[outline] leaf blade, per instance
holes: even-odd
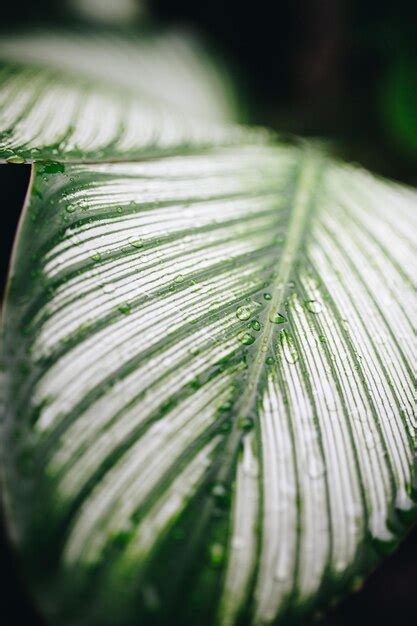
[[[415,423],[412,411],[412,273],[408,263],[415,223],[415,193],[315,155],[308,149],[256,146],[129,164],[73,166],[45,181],[38,173],[15,262],[16,275],[6,314],[10,352],[20,343],[19,357],[10,357],[9,411],[22,445],[33,437],[29,453],[50,514],[51,553],[60,559],[56,572],[58,612],[74,610],[60,586],[87,594],[82,607],[86,624],[122,619],[133,625],[139,612],[145,623],[168,623],[173,609],[182,623],[241,623],[263,624],[277,618],[292,620],[357,580],[377,559],[375,547],[395,540],[403,530],[396,510],[413,515],[412,493]],[[39,512],[22,502],[22,489],[9,477],[9,488],[18,511],[21,541],[36,563],[30,545]],[[17,366],[22,354],[31,374],[22,374]],[[396,221],[386,206],[394,206],[403,219]],[[31,266],[41,271],[36,280],[29,280]],[[283,319],[270,321],[276,308]],[[129,592],[121,598],[118,592],[125,584]],[[188,599],[179,607],[175,596]],[[9,469],[21,462],[11,458]],[[22,326],[29,334],[19,338]]]
[[[138,37],[114,35],[110,33],[65,31],[56,33],[42,32],[4,37],[0,40],[0,158],[11,162],[53,160],[75,162],[131,160],[176,151],[182,152],[195,146],[206,147],[222,144],[232,144],[262,136],[262,132],[245,129],[233,124],[237,116],[230,85],[224,72],[215,68],[193,39],[184,34],[169,33],[158,37],[145,33]]]

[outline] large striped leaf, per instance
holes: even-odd
[[[196,43],[185,34],[168,34],[164,36],[121,37],[110,33],[47,32],[0,38],[0,159],[15,162],[24,160],[55,159],[71,161],[126,160],[163,151],[185,150],[189,146],[208,146],[235,143],[253,134],[260,135],[259,131],[243,131],[240,127],[223,125],[226,120],[235,120],[236,114],[232,93],[225,76],[210,63]]]
[[[9,519],[34,591],[52,623],[82,625],[262,625],[281,620],[286,625],[353,586],[400,537],[415,514],[413,471],[415,428],[412,376],[414,350],[412,325],[415,303],[412,286],[416,224],[416,193],[349,166],[334,163],[310,149],[260,145],[155,159],[136,163],[67,165],[63,173],[41,164],[36,165],[16,247],[5,313],[7,422],[3,439]]]

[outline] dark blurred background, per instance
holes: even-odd
[[[283,136],[302,135],[323,139],[329,151],[343,158],[357,162],[379,173],[409,184],[417,184],[417,6],[415,2],[379,0],[289,0],[251,3],[233,0],[213,0],[206,2],[191,0],[148,0],[144,11],[144,1],[137,0],[137,10],[133,18],[139,27],[145,19],[149,25],[178,25],[196,30],[218,58],[224,59],[242,95],[244,121],[272,127]],[[351,626],[355,624],[377,624],[381,626],[409,626],[416,607],[415,595],[417,588],[417,532],[413,531],[395,554],[388,558],[370,578],[363,589],[339,604],[318,626]],[[29,176],[28,166],[0,166],[0,187],[3,198],[1,260],[1,278],[3,287],[12,243]],[[2,7],[1,31],[20,25],[79,19],[83,0],[21,0]],[[3,575],[2,612],[7,615],[7,626],[20,624],[41,625],[25,592],[2,528],[0,544],[0,570]]]

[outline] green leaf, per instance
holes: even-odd
[[[0,41],[0,159],[15,162],[26,160],[57,159],[61,161],[95,161],[126,160],[185,149],[190,147],[229,144],[261,136],[262,131],[250,131],[224,122],[236,120],[237,114],[230,85],[223,71],[215,68],[193,39],[183,33],[173,33],[157,37],[148,34],[124,36],[103,32],[43,32],[3,37]]]
[[[412,287],[417,197],[415,191],[378,179],[360,169],[335,163],[308,147],[257,146],[221,148],[134,163],[67,165],[62,172],[36,164],[13,261],[5,312],[6,416],[3,438],[4,469],[9,521],[35,595],[53,625],[262,625],[278,621],[289,624],[356,586],[383,553],[394,547],[415,515],[415,418],[413,412],[413,313],[416,301]]]

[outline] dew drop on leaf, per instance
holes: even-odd
[[[128,241],[131,246],[137,249],[139,249],[143,247],[144,243],[142,239],[137,237],[130,237]]]
[[[255,341],[255,337],[251,334],[247,332],[243,332],[238,335],[239,340],[242,344],[246,345],[250,345],[254,343]]]
[[[286,360],[289,364],[293,364],[297,362],[299,357],[292,338],[290,334],[284,330],[280,334],[280,341],[284,356]]]
[[[272,299],[272,295],[268,292],[264,293],[264,299],[269,301],[270,300]]]
[[[261,325],[259,321],[255,319],[253,320],[252,320],[250,324],[252,329],[256,331],[260,331],[261,327]]]
[[[100,252],[94,252],[91,256],[92,260],[96,261],[96,262],[100,261],[102,257]]]
[[[216,483],[212,488],[211,493],[217,505],[221,507],[224,507],[228,505],[230,499],[229,494],[227,490],[224,485],[220,483]]]
[[[314,314],[316,314],[320,313],[322,309],[322,303],[316,300],[306,300],[305,302],[305,306],[308,311]]]
[[[124,303],[118,306],[118,310],[122,313],[126,315],[130,313],[131,311],[131,305],[128,303]]]
[[[284,315],[277,311],[273,312],[271,312],[269,318],[270,322],[276,324],[283,324],[287,322],[288,321],[286,317]]]
[[[115,287],[114,283],[106,283],[102,285],[102,289],[105,294],[109,294],[115,291]]]
[[[66,206],[65,209],[68,213],[72,213],[75,212],[77,207],[74,205],[70,204]]]
[[[246,305],[243,305],[238,307],[236,311],[236,315],[239,320],[244,321],[248,320],[251,316],[251,311],[250,307]]]
[[[254,420],[250,417],[240,417],[238,421],[238,426],[241,430],[245,431],[249,431],[253,429],[254,425]]]
[[[12,154],[6,158],[6,162],[10,164],[21,164],[25,163],[25,159],[21,156],[16,154]]]
[[[222,545],[218,543],[213,543],[210,547],[209,552],[211,565],[215,567],[219,567],[222,563],[224,558],[224,549]]]

